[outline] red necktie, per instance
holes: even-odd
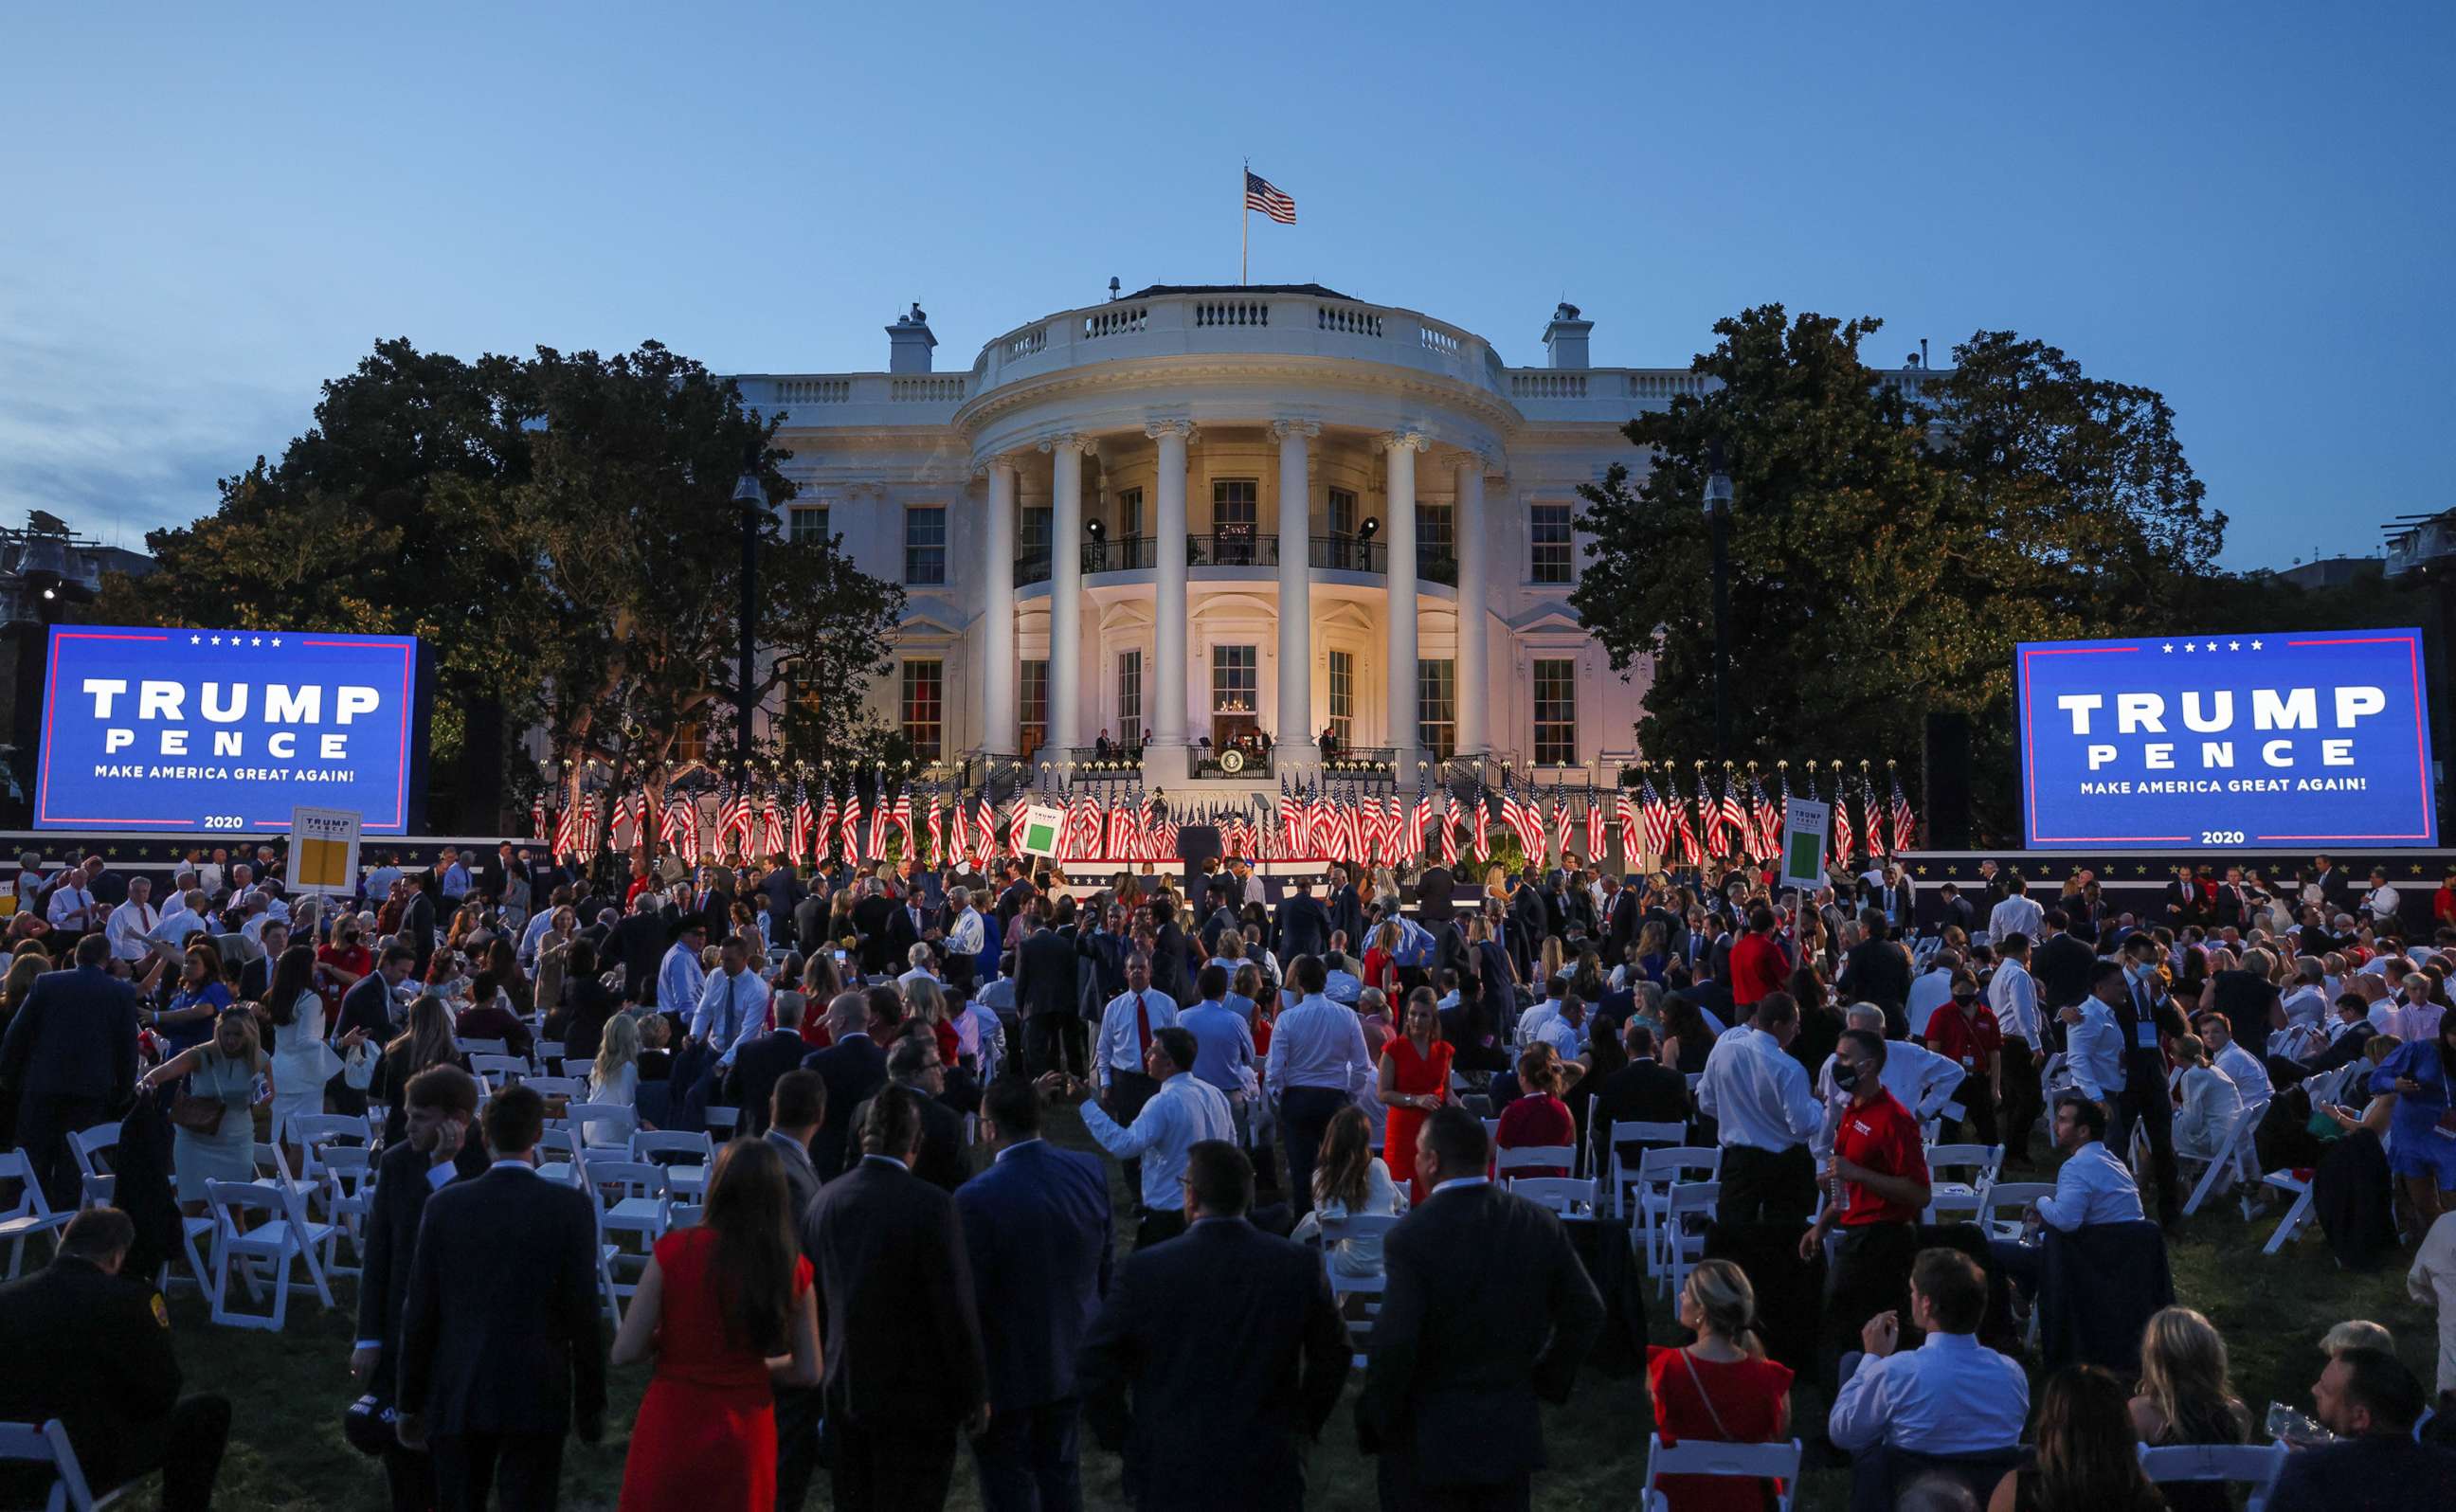
[[[1138,1051],[1147,1053],[1152,1042],[1152,1034],[1147,1001],[1144,994],[1137,993],[1137,1028]]]

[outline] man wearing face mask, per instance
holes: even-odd
[[[1879,1033],[1863,1027],[1844,1031],[1831,1072],[1835,1086],[1849,1095],[1834,1131],[1832,1154],[1821,1175],[1830,1204],[1799,1243],[1802,1260],[1811,1260],[1837,1228],[1841,1236],[1835,1249],[1824,1312],[1827,1338],[1819,1360],[1828,1379],[1867,1319],[1892,1306],[1905,1288],[1918,1251],[1916,1224],[1931,1196],[1931,1178],[1915,1116],[1883,1085],[1881,1075],[1890,1047]]]
[[[2159,1188],[2159,1222],[2170,1231],[2180,1222],[2183,1194],[2177,1171],[2172,1131],[2174,1107],[2168,1086],[2161,1036],[2180,1037],[2190,1032],[2181,1015],[2172,1007],[2157,966],[2158,945],[2149,935],[2133,933],[2122,946],[2128,986],[2120,1000],[2108,1004],[2121,1036],[2124,1078],[2115,1103],[2115,1150],[2128,1153],[2135,1124],[2145,1124],[2151,1149],[2153,1170]]]

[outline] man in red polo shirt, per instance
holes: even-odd
[[[1882,1086],[1879,1077],[1887,1051],[1884,1039],[1871,1030],[1850,1029],[1841,1035],[1833,1073],[1835,1086],[1850,1094],[1834,1132],[1833,1153],[1822,1176],[1828,1206],[1800,1242],[1802,1259],[1812,1258],[1834,1229],[1842,1233],[1829,1272],[1820,1372],[1831,1389],[1842,1351],[1853,1347],[1868,1318],[1899,1306],[1918,1252],[1916,1225],[1931,1197],[1931,1179],[1916,1119]]]
[[[1759,903],[1748,914],[1747,932],[1733,945],[1729,959],[1730,987],[1733,1004],[1743,1011],[1755,1006],[1767,993],[1787,989],[1792,964],[1774,938],[1776,916],[1770,907]]]
[[[1981,996],[1976,977],[1966,968],[1955,969],[1951,981],[1952,1004],[1937,1009],[1930,1017],[1925,1037],[1928,1048],[1960,1065],[1965,1075],[1955,1096],[1965,1110],[1959,1128],[1974,1142],[1990,1146],[1997,1142],[1996,1106],[2001,1093],[1999,1063],[2004,1040],[1996,1016]],[[2026,1143],[2027,1127],[2016,1132],[2021,1137],[2009,1143]]]

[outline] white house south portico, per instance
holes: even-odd
[[[967,373],[931,373],[932,334],[918,308],[891,326],[888,373],[741,377],[749,404],[786,417],[779,442],[793,453],[790,533],[832,533],[863,569],[903,583],[909,602],[878,712],[901,725],[922,758],[1088,759],[1098,746],[1141,751],[1146,783],[1175,788],[1221,777],[1219,755],[1237,749],[1247,778],[1318,761],[1325,738],[1342,754],[1387,762],[1408,786],[1418,763],[1484,755],[1584,783],[1627,761],[1647,669],[1617,675],[1566,603],[1581,562],[1578,489],[1615,462],[1645,466],[1621,427],[1708,381],[1683,369],[1593,368],[1586,359],[1591,323],[1564,304],[1544,331],[1547,366],[1509,368],[1482,337],[1402,308],[1366,304],[1316,285],[1154,288],[1023,325],[989,342]]]

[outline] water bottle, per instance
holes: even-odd
[[[2293,1446],[2303,1447],[2333,1441],[2335,1435],[2304,1414],[2279,1401],[2271,1401],[2264,1421],[2264,1431],[2273,1440]]]

